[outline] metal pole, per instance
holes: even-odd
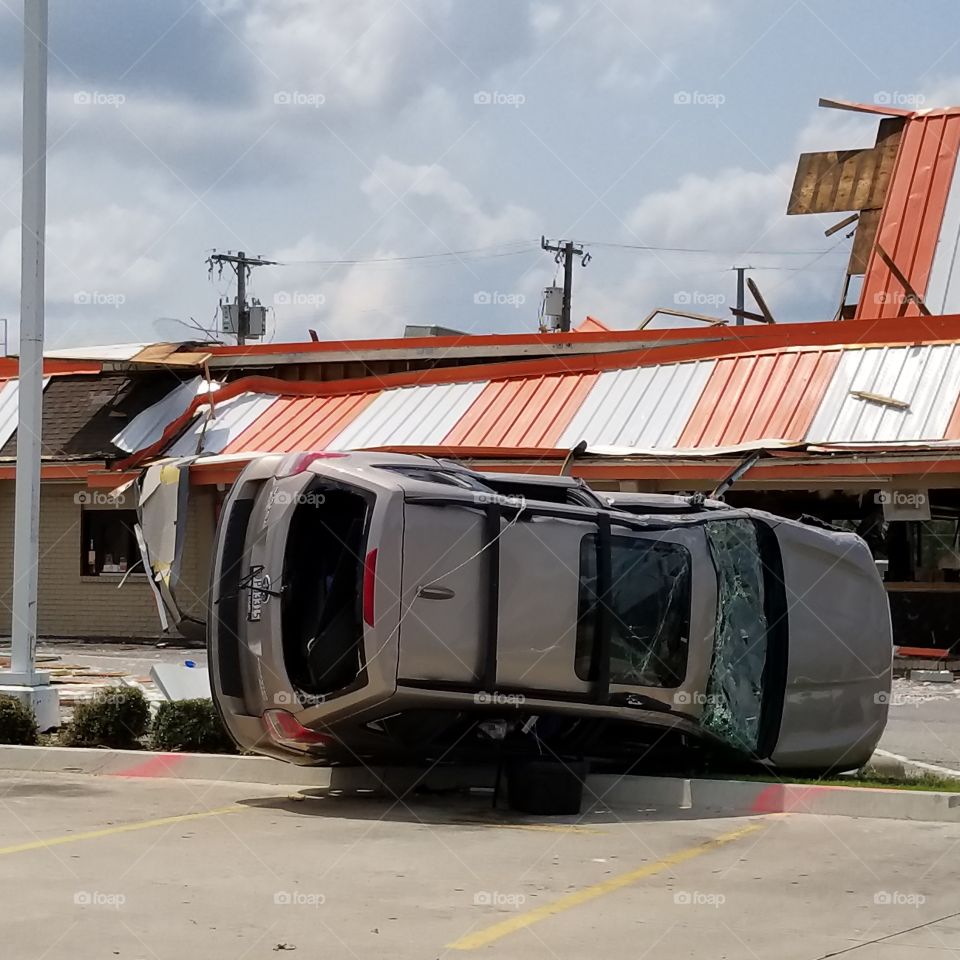
[[[739,312],[735,318],[735,325],[738,326],[744,325],[745,321],[742,312],[745,308],[745,297],[744,278],[746,267],[739,266],[734,268],[737,272],[737,308]]]
[[[237,278],[238,316],[237,320],[238,326],[237,341],[238,345],[245,345],[247,330],[245,278],[246,265],[244,251],[239,251],[236,264]]]
[[[562,313],[560,327],[560,332],[569,332],[571,328],[571,316],[574,243],[569,241],[564,246],[563,254],[564,258],[564,286],[562,304]]]
[[[24,0],[23,140],[22,223],[19,383],[15,509],[15,527],[11,670],[25,686],[34,686],[40,679],[35,670],[38,580],[41,432],[43,361],[45,265],[47,65],[48,0]]]

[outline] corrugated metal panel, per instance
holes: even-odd
[[[648,449],[669,448],[675,445],[714,368],[715,361],[709,360],[603,372],[599,377],[560,439],[558,447],[571,447],[584,439],[591,445],[603,445],[633,447]]]
[[[153,342],[140,342],[136,343],[126,343],[64,348],[44,351],[44,358],[101,360],[106,361],[128,361],[147,348],[153,346]]]
[[[438,446],[484,389],[486,381],[470,383],[457,383],[407,387],[382,391],[359,415],[353,422],[327,444],[330,449],[359,449],[384,446]]]
[[[258,419],[230,443],[224,452],[231,453],[246,450],[256,450],[262,452],[289,452],[299,450],[324,450],[331,440],[345,430],[368,405],[372,404],[378,394],[372,392],[368,394],[352,394],[328,397],[280,397],[264,417]]]
[[[882,214],[877,240],[908,280],[915,291],[922,296],[926,294],[953,178],[960,141],[960,113],[932,112],[914,117],[908,121],[902,137],[896,165]],[[902,301],[902,287],[875,251],[870,259],[856,313],[857,318],[895,317],[899,315],[916,316],[919,312],[915,304]]]
[[[143,410],[132,420],[112,439],[112,443],[119,448],[131,453],[149,446],[160,439],[166,426],[184,413],[197,395],[208,392],[208,381],[199,376],[181,384],[169,393],[161,400]],[[220,385],[214,381],[211,386],[216,390]]]
[[[957,261],[960,250],[960,164],[955,164],[944,216],[933,259],[925,302],[933,314],[960,313],[960,265]]]
[[[207,421],[203,414],[208,408],[201,408],[201,415],[196,418],[188,430],[165,451],[166,456],[190,456],[198,453],[220,453],[238,437],[276,402],[277,397],[245,393],[234,398],[215,405],[215,417]],[[202,450],[197,451],[197,443],[202,432],[203,436]]]
[[[805,439],[812,443],[898,442],[943,439],[960,391],[960,344],[844,349],[835,374]],[[850,391],[863,391],[909,404],[903,408],[852,396]]]
[[[841,351],[804,350],[767,353],[720,359],[715,368],[677,444],[681,448],[732,446],[760,439],[799,441],[804,437],[836,368]]]
[[[554,448],[564,430],[597,379],[597,374],[568,374],[491,382],[443,441],[445,445],[471,447]]]
[[[0,390],[0,447],[4,446],[16,432],[18,424],[19,406],[19,379],[10,379],[2,383]],[[45,390],[50,381],[49,376],[43,380],[42,388]]]

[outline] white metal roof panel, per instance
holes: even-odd
[[[562,435],[558,447],[571,447],[585,439],[592,446],[613,446],[654,449],[675,446],[700,396],[715,365],[714,359],[603,372]]]
[[[960,162],[955,167],[933,258],[924,301],[933,314],[960,313],[960,236]]]
[[[43,351],[46,358],[66,359],[116,361],[128,361],[148,347],[153,346],[153,342],[137,342],[61,348]]]
[[[143,410],[126,425],[112,440],[113,444],[123,450],[131,453],[151,445],[160,439],[165,428],[185,412],[195,397],[208,391],[219,389],[220,384],[214,381],[208,381],[199,376],[180,384],[159,401]]]
[[[960,345],[956,344],[928,345],[845,349],[831,382],[806,437],[809,443],[855,443],[904,442],[943,439],[960,391]],[[852,391],[866,392],[907,404],[903,407],[852,395]]]
[[[9,379],[0,385],[0,448],[15,434],[18,425],[19,405],[19,379]],[[43,380],[43,389],[45,390],[50,381],[49,376]]]
[[[202,407],[200,415],[196,418],[186,432],[165,451],[165,455],[170,457],[220,453],[276,401],[276,396],[250,393],[244,393],[221,403],[214,403],[215,416],[208,420],[206,416],[207,406]],[[204,437],[201,449],[196,449],[201,433]]]
[[[423,446],[439,445],[485,388],[487,381],[480,382],[439,384],[398,388],[383,391],[356,419],[328,444],[329,449],[360,449],[392,445]]]

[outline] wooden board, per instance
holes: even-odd
[[[897,118],[887,118],[879,124],[877,142],[874,147],[852,150],[809,153],[801,154],[787,210],[789,215],[860,210],[882,207],[887,191],[895,162],[904,120]]]
[[[862,210],[855,234],[847,271],[851,275],[861,275],[865,274],[870,255],[873,249],[880,220],[881,210],[877,208]]]

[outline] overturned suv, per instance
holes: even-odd
[[[668,743],[670,751],[703,750],[783,769],[822,770],[855,768],[869,758],[885,726],[893,645],[886,594],[866,544],[856,536],[708,501],[643,494],[600,495],[575,479],[476,473],[448,461],[377,453],[305,453],[262,457],[247,465],[223,506],[217,536],[207,624],[213,696],[234,739],[247,749],[305,765],[494,758],[505,750],[616,761],[640,761]]]

